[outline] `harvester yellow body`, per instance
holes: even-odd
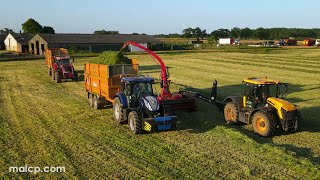
[[[284,83],[266,78],[250,78],[242,80],[245,85],[245,89],[244,96],[230,96],[224,99],[224,112],[225,120],[229,123],[235,123],[242,122],[248,124],[252,124],[255,132],[263,136],[268,136],[272,135],[274,131],[277,127],[281,127],[285,131],[294,130],[296,131],[298,127],[299,115],[296,106],[289,102],[283,99],[288,89],[288,85]]]

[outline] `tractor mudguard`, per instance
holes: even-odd
[[[53,64],[53,69],[56,70],[58,70],[58,67],[56,63]]]
[[[272,114],[274,110],[272,108],[268,107],[259,107],[261,108],[257,108],[252,111],[251,111],[249,116],[250,122],[248,123],[251,123],[251,118],[254,114],[255,113],[258,111],[259,111],[270,114],[271,112]]]
[[[128,106],[127,99],[124,93],[123,92],[120,92],[116,93],[115,97],[118,97],[120,101],[123,106],[123,108],[127,108]]]
[[[243,107],[243,101],[242,97],[238,96],[229,96],[225,98],[223,102],[224,106],[227,102],[234,102],[239,108],[242,107]]]

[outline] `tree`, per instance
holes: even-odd
[[[119,32],[117,31],[107,31],[103,29],[102,30],[98,30],[94,31],[94,34],[97,35],[106,35],[115,34],[119,34]]]
[[[55,34],[55,30],[51,27],[49,26],[45,26],[43,27],[41,32],[45,34]]]
[[[202,35],[202,31],[199,27],[195,27],[197,28],[193,29],[193,34],[195,34],[197,39],[198,42],[199,40]]]
[[[191,27],[184,29],[182,32],[184,37],[187,38],[191,38],[194,31],[194,29],[193,29]]]
[[[239,38],[241,35],[241,29],[237,27],[233,27],[235,28],[232,28],[230,32],[231,36],[236,37],[234,38]]]
[[[24,33],[32,34],[36,34],[42,32],[42,27],[38,22],[31,18],[29,19],[24,23],[22,25],[22,29]]]
[[[205,38],[203,37],[207,37],[207,33],[205,28],[204,30],[201,31],[201,36],[202,40]]]
[[[250,28],[246,27],[247,28],[241,29],[241,33],[240,37],[246,39],[250,38],[251,37],[252,37],[253,32]]]
[[[265,40],[270,38],[270,31],[269,29],[265,29],[261,27],[255,30],[255,37],[260,39],[261,40]]]
[[[210,34],[216,38],[225,38],[230,37],[230,31],[227,29],[219,29],[214,31]]]
[[[13,32],[13,30],[8,28],[2,28],[4,29],[0,29],[0,34],[10,34],[8,33]]]

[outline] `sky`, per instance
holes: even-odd
[[[149,0],[52,0],[2,0],[0,4],[0,29],[7,27],[17,32],[21,31],[21,26],[27,19],[32,18],[39,22],[43,26],[50,26],[54,28],[57,33],[92,33],[96,30],[102,29],[119,31],[121,33],[145,33],[153,35],[158,34],[181,33],[183,29],[188,27],[206,29],[208,33],[220,28],[225,28],[230,29],[234,27],[238,27],[243,28],[247,27],[255,29],[260,27],[267,28],[277,27],[300,28],[320,28],[320,14],[318,11],[320,4],[320,0],[159,0],[155,1]]]

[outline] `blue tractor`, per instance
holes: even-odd
[[[159,105],[159,101],[156,95],[154,95],[152,85],[154,83],[154,79],[150,77],[122,77],[121,80],[121,91],[117,93],[115,99],[114,98],[113,111],[114,117],[116,124],[121,124],[128,123],[130,130],[137,134],[145,132],[158,131],[169,130],[175,128],[176,124],[174,116],[170,116],[166,111],[166,109]]]

